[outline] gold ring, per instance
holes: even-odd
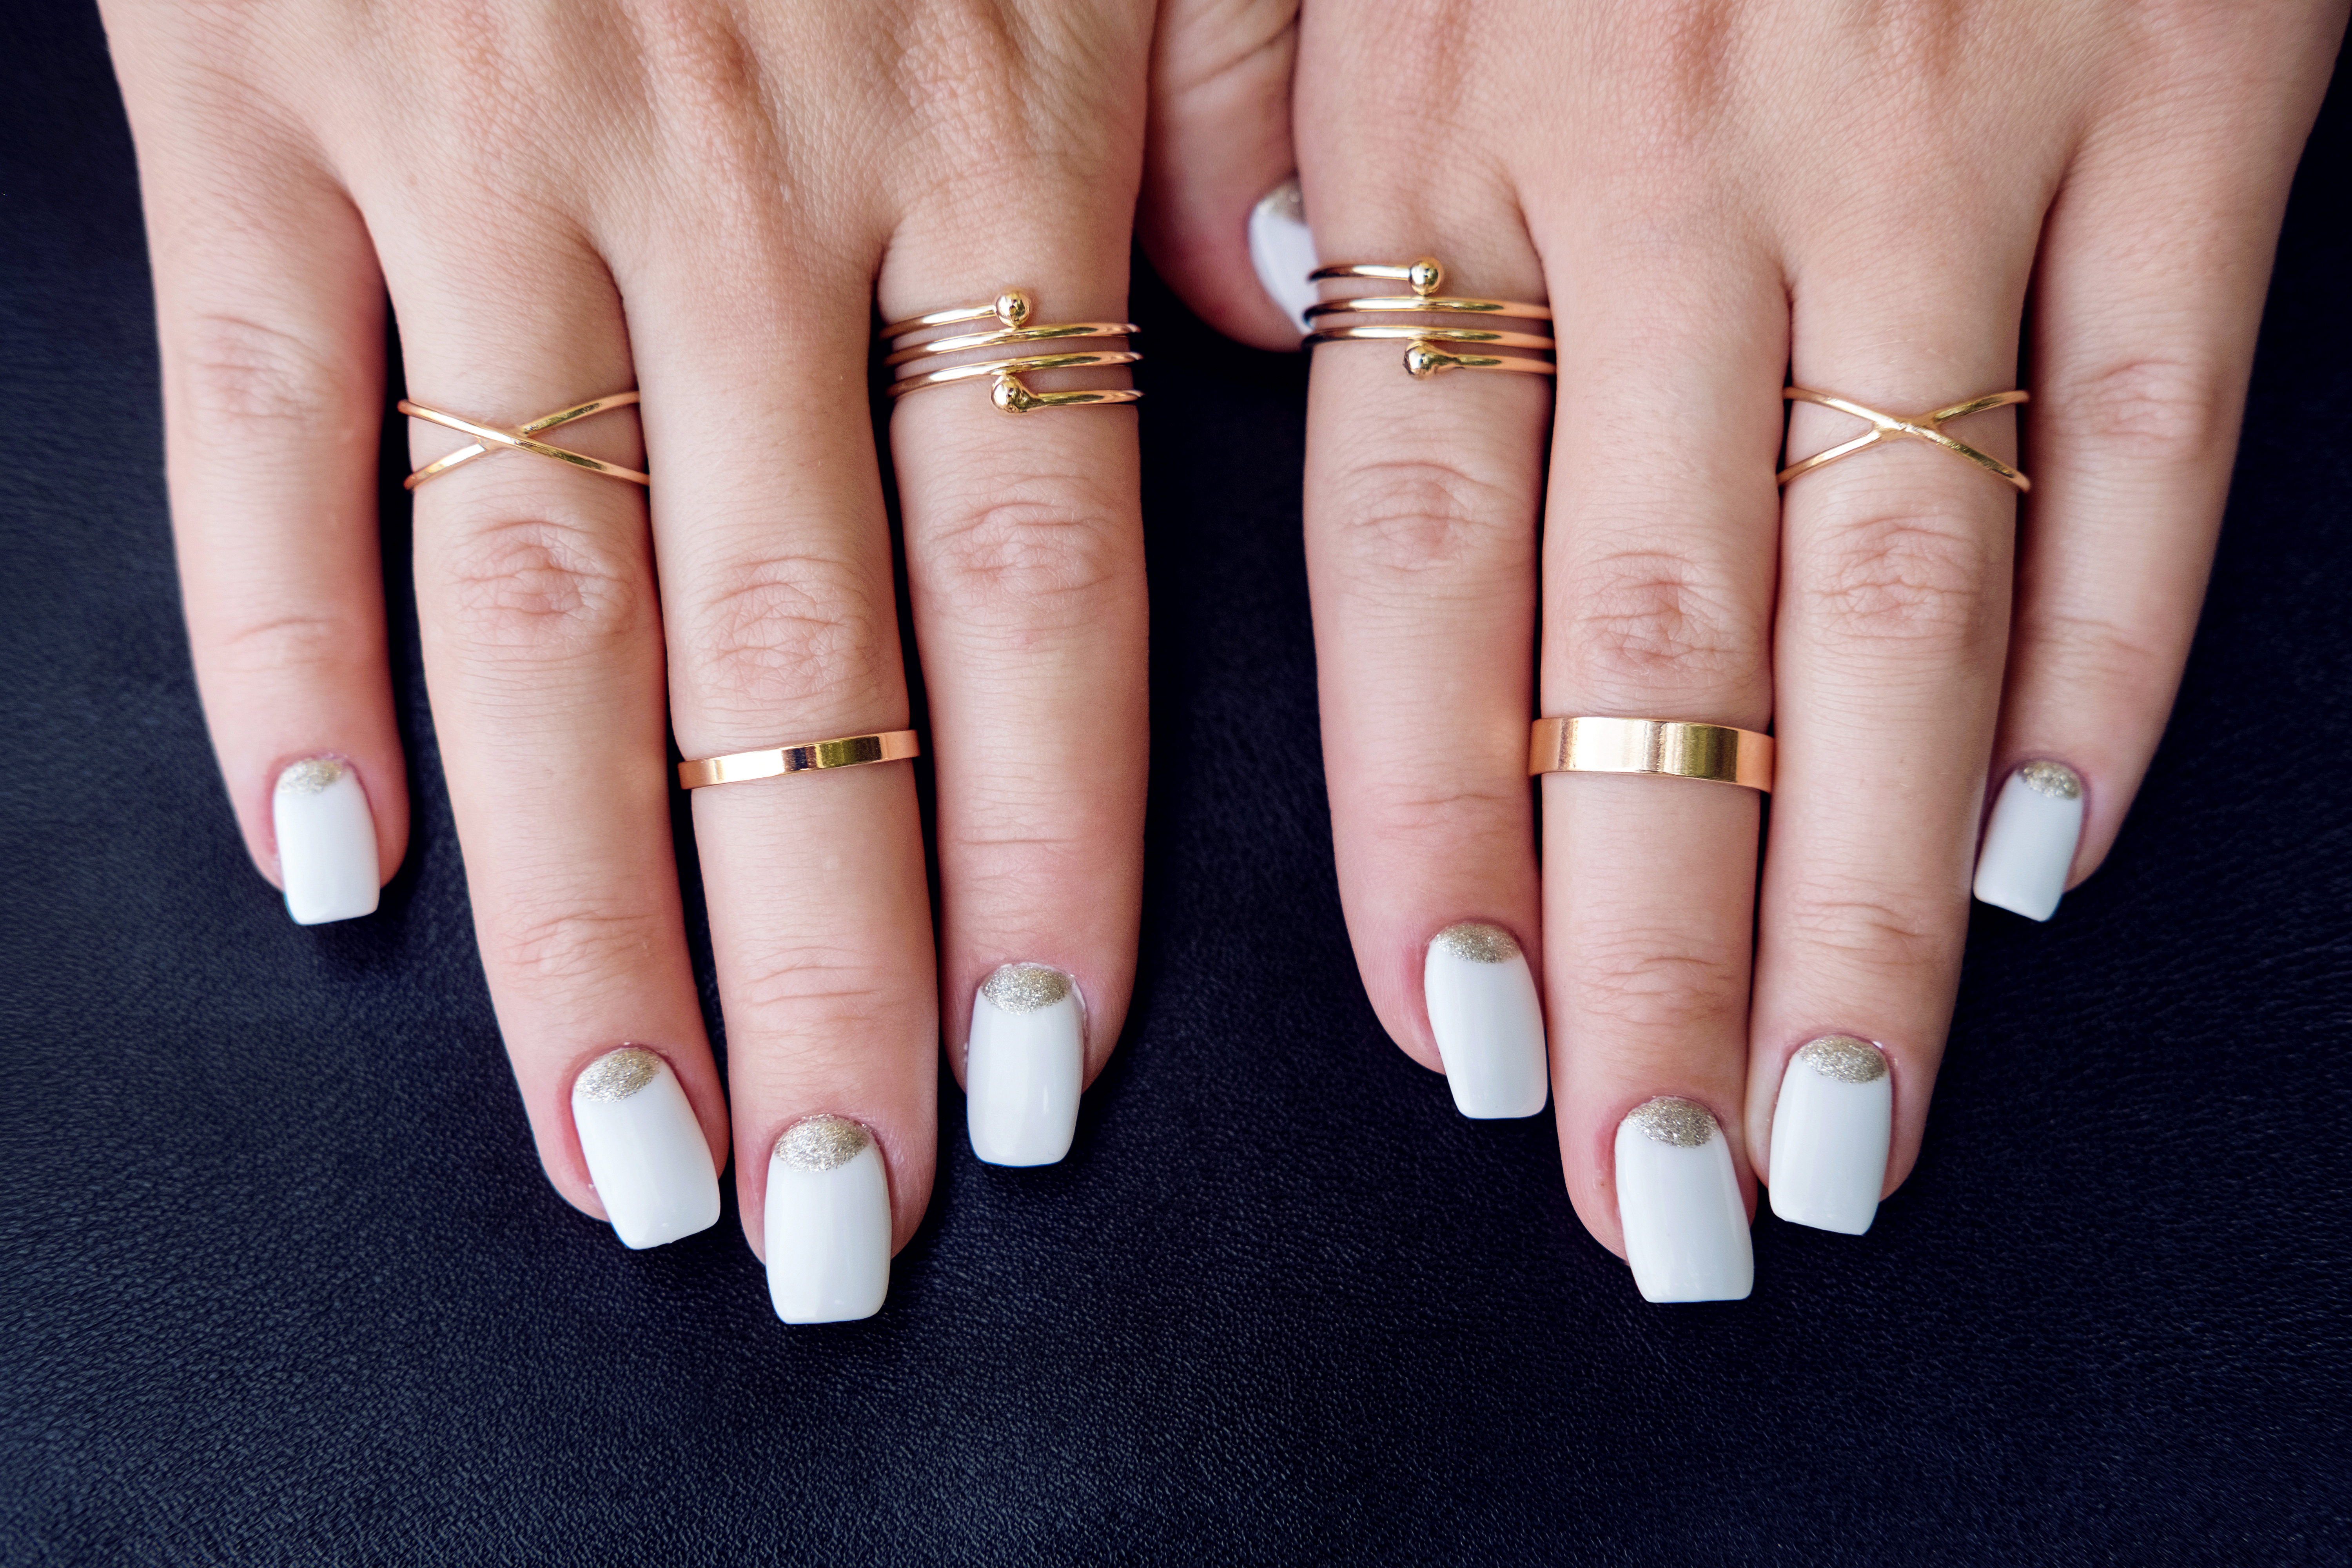
[[[1793,478],[1887,440],[1908,438],[1923,440],[1950,451],[2013,485],[2021,492],[2031,491],[2031,481],[2018,469],[1944,433],[1940,427],[1945,422],[1995,408],[2022,404],[2031,399],[2028,391],[2014,390],[1980,396],[1908,418],[1885,414],[1838,396],[1791,385],[1784,389],[1784,399],[1819,405],[1867,420],[1874,427],[1864,435],[1819,453],[1779,471],[1778,482],[1785,487]]]
[[[1307,334],[1307,344],[1345,341],[1405,341],[1404,369],[1417,380],[1456,368],[1556,375],[1555,340],[1549,335],[1452,324],[1389,325],[1376,322],[1319,327]],[[1436,259],[1424,257],[1408,264],[1337,264],[1316,268],[1307,280],[1360,278],[1406,282],[1413,292],[1405,296],[1361,296],[1319,302],[1304,312],[1310,323],[1337,315],[1483,315],[1545,322],[1553,318],[1547,304],[1444,295],[1444,268]],[[1476,348],[1531,351],[1522,355],[1462,351]]]
[[[1658,774],[1735,784],[1769,794],[1773,784],[1775,742],[1768,734],[1710,723],[1603,717],[1549,717],[1534,721],[1528,767],[1530,774],[1567,772]]]
[[[1126,338],[1139,330],[1132,322],[1099,321],[1028,325],[1034,302],[1025,290],[1008,288],[988,304],[940,310],[890,323],[877,335],[893,350],[885,356],[885,366],[900,367],[928,357],[989,348]],[[984,377],[992,379],[992,401],[1003,412],[1017,414],[1045,408],[1129,404],[1143,395],[1134,389],[1041,393],[1032,390],[1021,377],[1032,372],[1129,364],[1139,362],[1140,354],[1121,349],[1025,354],[906,374],[891,382],[886,390],[895,398],[925,387]],[[993,329],[909,341],[935,329],[986,320],[998,323]]]
[[[541,432],[616,408],[639,404],[640,393],[633,390],[600,397],[543,416],[510,430],[481,424],[402,398],[396,405],[400,413],[472,436],[474,442],[410,474],[403,483],[409,489],[497,449],[519,450],[561,462],[572,467],[644,486],[651,484],[647,475],[531,438]]]
[[[805,772],[849,767],[914,758],[920,753],[917,731],[905,730],[794,744],[678,763],[678,782],[687,791],[723,784],[757,780]]]

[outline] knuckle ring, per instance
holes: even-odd
[[[404,487],[413,491],[426,481],[497,450],[515,450],[554,460],[573,468],[644,486],[651,484],[647,475],[533,438],[541,433],[611,410],[640,403],[639,392],[632,390],[602,396],[548,414],[511,429],[479,423],[403,398],[396,405],[400,414],[470,435],[474,442],[408,475]]]
[[[1142,397],[1138,390],[1090,390],[1043,393],[1031,389],[1022,377],[1032,372],[1132,364],[1142,357],[1128,349],[1028,353],[1027,346],[1126,338],[1139,330],[1134,323],[1102,321],[1030,325],[1034,300],[1024,289],[1006,289],[989,304],[939,310],[887,324],[877,336],[892,350],[883,363],[894,369],[929,357],[996,347],[1015,347],[1015,355],[905,374],[888,384],[887,392],[894,398],[930,386],[987,377],[992,383],[992,401],[1003,413],[1021,414],[1048,408],[1131,404]],[[994,321],[992,328],[908,342],[932,329],[983,321]]]
[[[1556,375],[1555,340],[1545,334],[1439,322],[1396,324],[1378,322],[1317,326],[1305,340],[1309,344],[1354,340],[1405,342],[1404,368],[1416,380],[1451,370],[1496,371]],[[1356,277],[1405,282],[1413,292],[1401,296],[1372,295],[1330,300],[1310,307],[1304,314],[1311,325],[1339,315],[1482,316],[1549,322],[1553,313],[1546,304],[1444,295],[1444,268],[1434,258],[1424,257],[1407,264],[1338,264],[1318,268],[1308,275],[1308,282]],[[1497,349],[1527,352],[1507,354],[1474,351]]]
[[[828,770],[910,759],[921,754],[917,731],[904,730],[780,746],[678,763],[678,783],[687,790],[814,771]]]
[[[1756,731],[1703,722],[1580,716],[1539,718],[1533,724],[1528,769],[1530,775],[1559,772],[1646,773],[1736,784],[1769,795],[1773,782],[1775,742],[1770,736]]]
[[[1777,475],[1778,483],[1785,487],[1793,478],[1888,440],[1918,439],[1941,447],[2013,485],[2021,492],[2031,491],[2031,482],[2021,471],[1942,431],[1942,424],[1969,415],[2028,402],[2031,394],[2020,389],[1984,395],[1910,417],[1888,415],[1838,396],[1794,385],[1784,388],[1784,400],[1815,404],[1869,421],[1873,427],[1867,433],[1789,466]]]

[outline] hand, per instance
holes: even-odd
[[[1246,287],[1249,209],[1293,163],[1324,261],[1444,260],[1450,293],[1540,301],[1555,312],[1559,374],[1403,374],[1395,347],[1341,341],[1315,350],[1305,515],[1339,881],[1362,974],[1385,1026],[1475,1114],[1528,1114],[1543,1097],[1543,1015],[1511,941],[1539,953],[1567,1185],[1582,1219],[1654,1300],[1746,1296],[1754,1173],[1784,1218],[1858,1233],[1915,1162],[1957,983],[1973,862],[1979,896],[2041,919],[2106,856],[2163,728],[2196,619],[2227,484],[2253,339],[2285,191],[2345,25],[2341,4],[1854,6],[1755,0],[1688,7],[1497,0],[1480,5],[1177,0],[1159,41],[1144,226],[1160,266],[1214,322],[1265,347],[1296,341],[1297,320]],[[1779,763],[1759,893],[1759,796],[1750,790],[1650,776],[1546,775],[1538,869],[1526,725],[1531,713],[1692,720],[1776,732]],[[1906,416],[2031,381],[2022,434],[2031,500],[1954,453],[1900,439],[1777,486],[1788,383]],[[1790,462],[1864,433],[1851,416],[1800,404],[1784,430]],[[1953,437],[2015,463],[2014,410],[1956,420]],[[1974,863],[1989,776],[2000,783],[1980,862]],[[1260,255],[1284,245],[1280,214],[1260,214]]]
[[[710,1225],[731,1134],[688,961],[671,837],[669,735],[688,759],[907,727],[910,708],[867,378],[875,324],[1027,289],[1043,321],[1120,321],[1141,146],[1150,5],[658,2],[386,7],[292,0],[227,8],[120,0],[106,14],[141,154],[162,328],[173,503],[196,670],[223,769],[253,857],[303,921],[363,913],[404,852],[408,811],[387,670],[374,506],[387,289],[415,402],[503,428],[621,388],[645,398],[543,438],[653,477],[650,489],[499,449],[417,489],[415,566],[426,671],[490,989],[544,1165],[561,1194],[644,1247]],[[889,426],[938,795],[939,967],[913,773],[895,763],[701,788],[691,797],[726,1020],[742,1220],[787,1318],[864,1316],[926,1205],[936,1158],[934,1046],[943,1024],[960,1077],[981,983],[1004,963],[1046,965],[986,1005],[997,1067],[1042,1074],[1043,1121],[973,1111],[982,1157],[1039,1163],[1066,1147],[1079,1079],[1100,1068],[1129,1004],[1139,914],[1146,743],[1145,615],[1134,414],[1113,406],[1007,417],[981,381],[926,389],[898,402]],[[413,423],[419,468],[466,446],[463,434]],[[1031,384],[1118,386],[1099,366]]]

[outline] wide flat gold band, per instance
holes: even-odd
[[[640,394],[633,389],[576,404],[509,430],[479,423],[403,398],[396,405],[401,414],[473,436],[474,442],[410,474],[403,483],[412,491],[424,483],[495,450],[519,450],[562,463],[570,467],[644,486],[651,484],[648,475],[532,438],[540,433],[617,408],[639,404]]]
[[[1106,321],[1031,325],[1034,301],[1025,289],[1007,289],[988,304],[950,308],[888,323],[877,335],[889,348],[883,363],[896,369],[932,357],[992,348],[1124,339],[1139,330],[1133,322]],[[1138,401],[1143,394],[1131,389],[1037,392],[1022,379],[1028,373],[1131,364],[1142,356],[1122,348],[1046,353],[1028,353],[901,375],[889,383],[886,390],[893,399],[931,386],[984,378],[992,383],[992,402],[1002,411],[1019,415],[1040,409],[1125,404]],[[907,342],[934,329],[982,321],[992,321],[991,329]]]
[[[2032,488],[2030,479],[2018,469],[1943,432],[1939,426],[1948,421],[2000,407],[2028,403],[2030,393],[2017,389],[1977,397],[1916,416],[1889,416],[1843,397],[1793,385],[1784,389],[1783,399],[1815,404],[1866,420],[1874,426],[1865,434],[1790,465],[1777,475],[1779,484],[1785,486],[1794,478],[1885,441],[1905,438],[1923,440],[1955,454],[2026,492]]]
[[[1568,772],[1657,774],[1734,784],[1769,794],[1773,784],[1775,743],[1770,735],[1704,722],[1578,716],[1542,718],[1533,725],[1528,766],[1530,774]]]
[[[1408,264],[1349,263],[1318,267],[1307,276],[1310,282],[1357,278],[1405,281],[1413,291],[1404,296],[1368,295],[1326,300],[1308,308],[1304,316],[1313,328],[1305,338],[1307,345],[1349,341],[1405,341],[1403,368],[1417,381],[1452,369],[1556,375],[1554,338],[1544,334],[1470,327],[1456,322],[1318,324],[1336,316],[1400,314],[1432,317],[1485,315],[1536,321],[1551,321],[1551,310],[1545,304],[1443,294],[1445,269],[1435,258],[1424,257]],[[1526,354],[1467,352],[1473,348],[1524,350]]]
[[[834,739],[680,763],[677,768],[681,787],[689,790],[722,784],[751,781],[804,772],[834,769],[908,759],[918,756],[920,749],[917,731],[902,731]]]

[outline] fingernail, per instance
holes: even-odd
[[[1066,1156],[1073,1141],[1081,1089],[1084,1046],[1081,1000],[1070,976],[1059,969],[1035,963],[1010,963],[996,969],[979,988],[974,1005],[966,1064],[968,1131],[975,1156],[983,1162],[1006,1166],[1055,1164]]]
[[[1629,1264],[1644,1300],[1661,1302],[1745,1300],[1753,1289],[1753,1258],[1748,1226],[1727,1139],[1707,1108],[1686,1099],[1662,1096],[1630,1111],[1617,1130],[1614,1145],[1617,1194]]]
[[[365,795],[353,770],[340,759],[322,757],[295,762],[279,773],[273,795],[273,820],[287,910],[295,923],[310,925],[362,917],[376,910],[380,888],[375,832]]]
[[[1873,1222],[1885,1174],[1891,1133],[1891,1078],[1885,1057],[1870,1043],[1851,1036],[1830,1036],[1807,1043],[1793,1055],[1784,1072],[1772,1122],[1769,1191],[1773,1213],[1783,1220],[1846,1235],[1864,1235]]]
[[[1318,300],[1318,291],[1307,278],[1320,264],[1304,211],[1299,184],[1295,174],[1266,194],[1255,205],[1248,220],[1248,241],[1252,260],[1265,293],[1297,324],[1302,334],[1308,329],[1305,310]]]
[[[2083,817],[2083,780],[2063,763],[2039,759],[2023,765],[2008,778],[1997,801],[1986,832],[1974,882],[1974,898],[2037,921],[2048,921],[2059,906],[2080,834]]]
[[[716,1171],[698,1121],[677,1079],[661,1056],[641,1047],[623,1047],[594,1060],[576,1078],[572,1093],[572,1116],[593,1184],[619,1239],[630,1248],[654,1247],[708,1228],[719,1220],[720,1203]]]
[[[1543,1018],[1528,963],[1517,942],[1503,928],[1479,922],[1462,922],[1444,929],[1430,944],[1424,963],[1424,993],[1432,1028],[1458,1111],[1473,1119],[1522,1118],[1540,1112],[1548,1097],[1548,1068]]]
[[[772,1302],[779,1319],[790,1324],[866,1319],[878,1311],[887,1295],[890,1265],[891,1214],[887,1174],[878,1144],[866,1127],[840,1116],[819,1114],[793,1123],[778,1140],[772,1157],[765,1203],[766,1259]]]

